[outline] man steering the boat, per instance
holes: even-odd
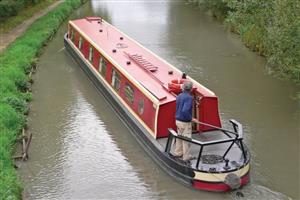
[[[192,134],[192,118],[193,98],[191,94],[190,94],[193,87],[193,86],[192,82],[188,81],[184,82],[184,83],[182,87],[183,92],[177,96],[176,101],[176,123],[178,135],[189,138],[191,138]],[[180,139],[176,139],[175,146],[173,154],[176,157],[182,157],[182,160],[187,162],[191,160],[195,158],[190,154],[190,143],[186,141]]]

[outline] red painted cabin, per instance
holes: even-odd
[[[101,76],[105,80],[108,85],[114,89],[116,95],[122,99],[125,105],[145,127],[154,138],[168,137],[168,128],[176,128],[175,123],[176,95],[169,89],[168,85],[173,80],[181,79],[182,72],[143,47],[135,41],[109,24],[96,17],[85,17],[87,18],[70,21],[68,31],[68,37]],[[218,98],[214,93],[188,76],[187,79],[193,82],[194,88],[193,96],[195,100],[194,107],[194,117],[200,121],[209,124],[219,127],[221,126],[218,110]],[[193,130],[199,132],[213,129],[203,125],[196,125]]]

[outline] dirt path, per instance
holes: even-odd
[[[1,35],[0,36],[0,53],[11,43],[23,33],[24,33],[31,24],[36,20],[46,14],[57,6],[63,2],[63,0],[59,0],[51,5],[45,9],[40,11],[30,18],[26,20],[21,24],[12,29],[11,31],[5,34]]]

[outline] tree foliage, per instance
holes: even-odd
[[[300,84],[300,0],[268,0],[264,1],[258,0],[199,0],[200,5],[204,5],[211,9],[215,13],[223,13],[226,23],[230,26],[231,30],[240,34],[243,41],[250,49],[258,52],[262,55],[266,56],[268,62],[268,66],[279,74],[288,78]]]
[[[17,15],[18,12],[26,6],[30,4],[35,4],[43,0],[0,0],[0,18],[3,18]]]

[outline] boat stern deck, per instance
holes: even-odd
[[[193,133],[191,139],[178,136],[174,130],[170,129],[170,134],[168,138],[161,138],[157,140],[160,145],[164,147],[169,156],[174,162],[193,170],[194,174],[192,178],[192,184],[194,188],[213,191],[226,191],[234,189],[246,184],[249,182],[249,175],[250,167],[249,163],[250,159],[250,154],[246,146],[243,142],[242,133],[242,127],[238,122],[234,121],[236,123],[236,127],[233,122],[236,132],[223,129],[217,129],[212,131]],[[172,155],[176,141],[181,139],[189,143],[190,147],[190,153],[195,159],[185,162],[180,158],[172,156]]]

